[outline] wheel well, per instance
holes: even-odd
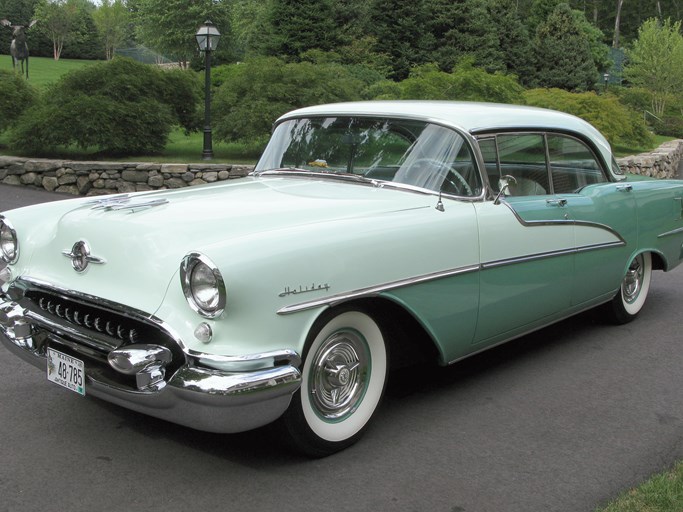
[[[389,363],[392,370],[426,362],[434,362],[438,360],[439,352],[433,341],[426,331],[412,315],[399,305],[386,299],[378,298],[364,299],[344,303],[344,305],[360,309],[370,314],[379,325],[386,340],[390,359]]]
[[[666,262],[661,254],[657,252],[650,251],[652,263],[652,270],[661,270],[666,271],[667,267]]]

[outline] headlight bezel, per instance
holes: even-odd
[[[16,263],[19,257],[19,244],[16,231],[10,222],[5,217],[0,215],[0,256],[5,263],[10,264]],[[11,252],[6,250],[6,244],[8,240],[6,240],[7,235],[9,235],[11,243],[13,246]]]
[[[197,252],[192,252],[185,256],[181,262],[180,271],[180,276],[183,293],[188,303],[193,310],[200,315],[206,318],[213,319],[218,317],[224,312],[227,299],[227,294],[224,280],[217,266],[206,256]],[[202,300],[201,295],[197,289],[198,285],[208,286],[209,289],[213,288],[214,299],[210,300]],[[197,283],[198,278],[197,272],[203,272],[205,278],[212,279],[211,283]]]

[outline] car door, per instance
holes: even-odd
[[[637,243],[637,207],[632,185],[625,182],[609,182],[605,171],[592,150],[583,141],[565,134],[546,134],[548,157],[552,180],[552,188],[558,200],[564,203],[570,217],[575,223],[576,252],[575,263],[575,278],[572,284],[572,306],[578,307],[602,300],[614,294],[620,283],[626,266]]]
[[[497,192],[499,180],[508,181],[507,194],[498,200],[489,200],[476,205],[480,244],[480,307],[474,342],[483,346],[493,344],[533,329],[565,311],[570,306],[575,254],[574,228],[566,202],[552,194],[547,167],[544,133],[512,133],[480,138],[479,144],[492,187]]]

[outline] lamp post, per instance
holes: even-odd
[[[199,50],[205,53],[205,113],[204,136],[204,146],[202,156],[203,160],[211,160],[213,157],[210,108],[211,92],[210,76],[211,58],[211,52],[216,50],[220,37],[220,33],[216,27],[208,19],[204,24],[200,26],[195,35]]]
[[[608,84],[610,75],[608,74],[610,73],[604,73],[603,77],[604,81],[604,92],[607,92]]]

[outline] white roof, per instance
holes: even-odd
[[[426,121],[449,125],[470,133],[478,133],[487,131],[516,129],[531,130],[536,129],[568,131],[584,135],[594,142],[601,151],[611,154],[610,147],[608,143],[598,130],[584,120],[572,115],[552,110],[533,107],[477,102],[426,101],[400,100],[402,101],[374,101],[341,103],[313,106],[296,110],[283,115],[278,121],[294,117],[346,115],[369,115],[418,118]]]

